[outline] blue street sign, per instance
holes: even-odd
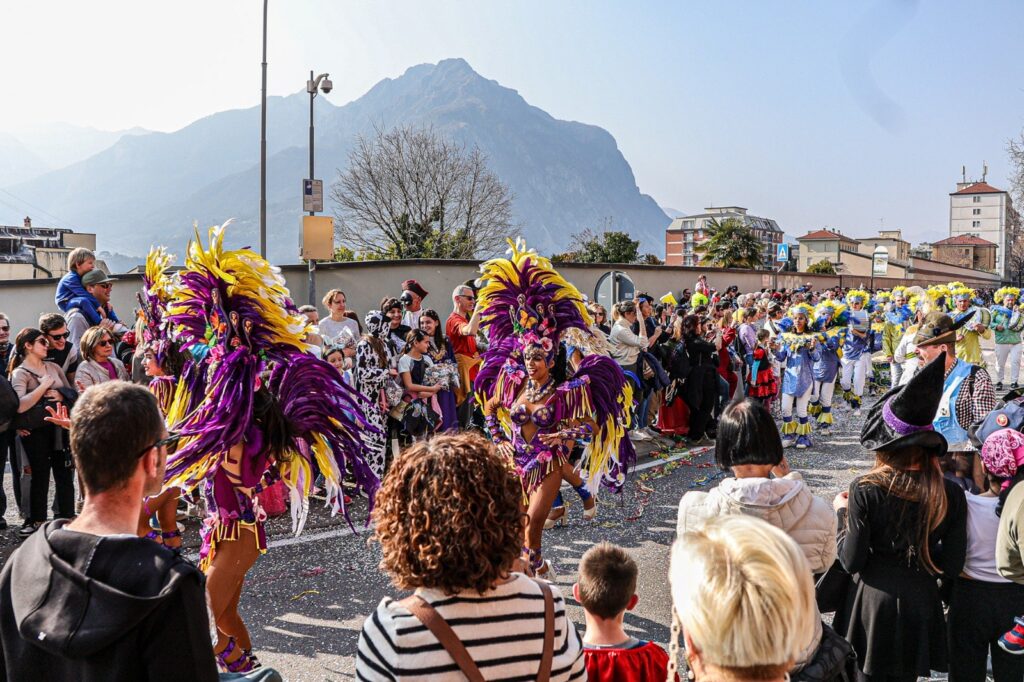
[[[784,263],[789,261],[790,249],[789,244],[784,243],[780,243],[777,247],[776,261]]]

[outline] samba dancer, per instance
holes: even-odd
[[[544,525],[563,478],[563,471],[573,447],[577,442],[586,444],[579,466],[591,491],[600,483],[615,490],[621,489],[627,469],[636,457],[625,431],[632,408],[632,391],[618,363],[599,353],[582,357],[571,380],[565,380],[565,354],[560,352],[560,337],[573,327],[589,335],[592,322],[578,290],[557,274],[549,260],[525,249],[525,244],[517,239],[509,258],[490,259],[481,266],[481,284],[477,304],[482,328],[486,329],[490,343],[474,385],[484,409],[488,431],[499,452],[508,459],[521,479],[528,517],[523,552],[529,570],[541,574],[548,573],[551,564],[543,559],[541,545]]]
[[[176,424],[182,444],[168,459],[165,488],[180,487],[187,493],[203,484],[210,516],[204,523],[200,568],[206,572],[208,601],[217,632],[214,650],[222,670],[242,673],[259,666],[238,605],[246,574],[266,548],[265,513],[260,504],[259,492],[282,479],[290,492],[293,530],[298,535],[304,526],[313,479],[313,462],[325,478],[327,504],[349,518],[340,484],[347,475],[371,503],[379,482],[362,456],[361,431],[373,430],[361,413],[366,400],[348,386],[330,365],[313,355],[306,340],[309,324],[293,305],[279,271],[250,249],[228,251],[223,248],[224,226],[211,229],[208,249],[197,238],[189,244],[188,256],[167,308],[173,336],[206,378],[201,404]]]

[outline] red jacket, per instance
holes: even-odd
[[[589,680],[601,682],[626,682],[635,681],[640,682],[665,680],[667,675],[668,655],[661,647],[652,642],[648,642],[631,649],[584,649],[585,662]],[[677,682],[679,678],[677,673],[676,678]]]

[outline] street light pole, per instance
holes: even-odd
[[[310,70],[310,79],[307,82],[307,91],[310,97],[309,122],[309,178],[311,182],[315,179],[314,170],[314,100],[321,89],[325,94],[331,92],[332,84],[327,73],[314,77],[314,71]],[[316,258],[310,257],[308,261],[308,304],[316,307],[316,286],[315,282]],[[309,216],[315,215],[315,211],[309,210]]]
[[[268,0],[264,0],[263,7],[263,30],[262,45],[263,51],[262,70],[261,121],[260,172],[260,257],[267,258],[266,214],[266,102],[267,80],[267,18]]]

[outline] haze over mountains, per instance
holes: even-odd
[[[411,67],[400,78],[383,80],[360,98],[339,108],[321,97],[316,102],[316,176],[328,186],[345,163],[356,136],[372,134],[375,126],[389,128],[398,125],[433,126],[438,132],[487,153],[492,169],[514,192],[514,217],[531,245],[546,253],[564,249],[571,233],[608,222],[642,240],[642,250],[661,254],[668,216],[650,197],[640,192],[630,167],[609,132],[592,125],[558,120],[526,102],[517,92],[479,75],[461,58]],[[99,249],[141,255],[154,243],[162,243],[180,255],[196,221],[203,228],[234,216],[237,226],[229,233],[232,244],[258,246],[259,162],[259,106],[213,114],[172,133],[122,131],[97,152],[51,171],[54,156],[46,156],[38,142],[0,136],[0,183],[11,195],[0,192],[0,223],[17,224],[31,210],[10,196],[34,204],[80,230],[97,232]],[[304,92],[268,99],[268,254],[274,262],[296,262],[301,202],[301,180],[308,175],[308,95]],[[40,213],[37,224],[53,224]]]

